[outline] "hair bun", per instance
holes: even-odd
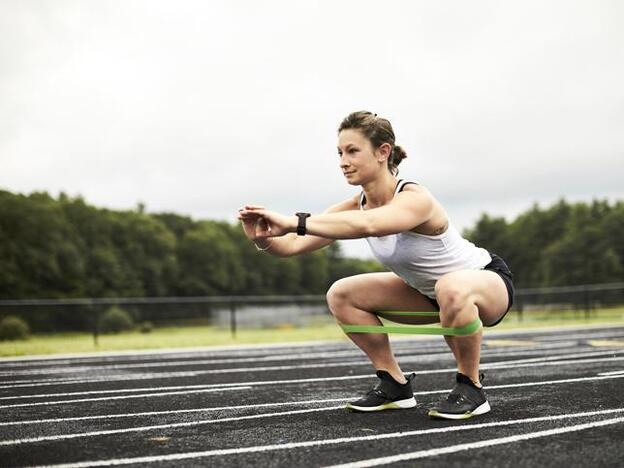
[[[388,164],[389,169],[393,174],[398,175],[398,166],[402,160],[406,158],[407,156],[406,152],[399,146],[395,145],[393,148],[391,155],[389,159]]]

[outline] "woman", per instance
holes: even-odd
[[[381,325],[379,318],[386,311],[439,311],[441,326],[455,328],[464,326],[479,318],[485,326],[493,326],[500,322],[513,303],[512,275],[503,260],[462,238],[450,222],[444,209],[426,188],[416,183],[397,180],[398,165],[407,155],[395,142],[395,136],[389,121],[369,112],[355,112],[345,118],[338,129],[338,149],[341,170],[350,185],[360,186],[362,191],[355,196],[331,207],[322,214],[299,213],[289,217],[252,204],[238,210],[245,232],[259,250],[284,257],[320,249],[338,239],[366,238],[375,256],[390,272],[369,273],[341,279],[333,284],[327,294],[328,307],[340,324]],[[410,408],[416,405],[411,386],[413,374],[406,379],[393,355],[387,335],[379,333],[350,333],[349,338],[368,355],[381,381],[361,399],[348,404],[348,408],[359,411],[376,411],[393,408]],[[463,419],[491,411],[481,384],[479,366],[482,333],[481,329],[470,336],[444,336],[457,362],[458,370],[454,387],[448,397],[429,410],[429,416],[450,419]],[[394,321],[416,324],[432,322],[430,317],[393,317]]]

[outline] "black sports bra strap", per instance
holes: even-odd
[[[401,181],[399,189],[398,189],[397,193],[401,192],[406,185],[411,184],[420,185],[416,182],[406,181]]]
[[[395,194],[401,192],[405,186],[405,185],[410,184],[420,185],[416,182],[406,181],[404,181],[401,179],[397,182],[396,190],[395,188]],[[362,191],[360,195],[360,208],[362,208],[366,203],[366,198],[364,192]]]

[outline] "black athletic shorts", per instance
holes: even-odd
[[[500,323],[513,305],[514,295],[513,274],[502,258],[495,254],[491,253],[490,254],[492,261],[484,267],[484,270],[492,271],[498,274],[502,279],[506,287],[508,295],[508,304],[507,309],[503,315],[495,323],[485,326],[492,327]],[[440,306],[436,300],[427,296],[425,296],[437,310],[440,310]]]

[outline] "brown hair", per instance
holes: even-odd
[[[398,166],[401,161],[407,157],[405,151],[399,146],[395,144],[395,136],[390,122],[386,119],[376,116],[378,115],[367,111],[358,111],[350,114],[342,121],[338,129],[338,133],[344,130],[350,129],[359,130],[371,143],[374,149],[379,148],[382,144],[386,143],[390,144],[392,148],[391,153],[388,159],[388,167],[393,176],[398,174]]]

